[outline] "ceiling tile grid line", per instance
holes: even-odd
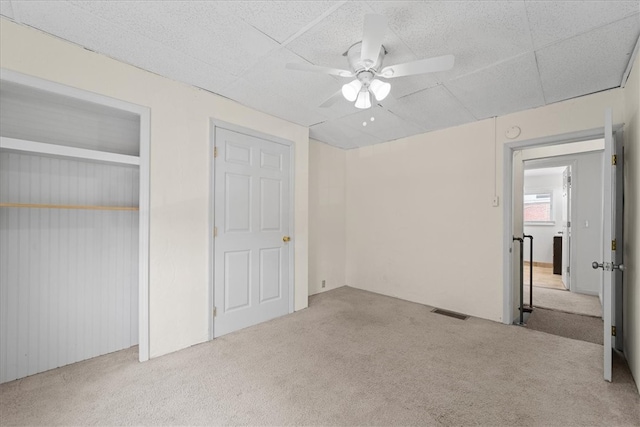
[[[563,41],[536,52],[547,103],[557,102],[612,88],[618,87],[640,32],[640,20],[637,19],[638,15],[633,15],[620,21]]]
[[[637,12],[630,14],[614,21],[607,22],[597,26],[581,32],[562,39],[560,39],[542,46],[540,46],[534,49],[536,51],[542,50],[578,37],[584,36],[584,35],[601,29],[609,26],[615,24],[622,22],[633,17],[640,21],[640,11]]]
[[[30,26],[46,33],[100,54],[145,70],[158,75],[198,87],[200,85],[196,82],[183,79],[179,69],[187,64],[189,71],[197,74],[202,66],[213,67],[196,58],[186,55],[182,52],[165,45],[132,32],[126,27],[118,26],[68,2],[38,2],[32,1],[20,3],[20,7],[14,6],[14,11],[18,10],[23,19],[22,25]],[[46,22],[51,22],[48,28],[33,20],[32,15],[36,12],[32,9],[26,9],[37,3],[41,3],[41,7],[45,6],[46,12],[53,12],[53,9],[46,9],[53,7],[59,8],[63,5],[70,9],[65,12],[69,14],[78,13],[83,15],[71,16],[73,22],[84,22],[87,16],[91,16],[95,21],[89,26],[94,32],[84,32],[85,36],[84,43],[76,38],[63,33],[56,27],[50,27],[55,24],[55,20]],[[144,60],[140,53],[147,50],[155,52],[154,58],[159,58],[164,56],[179,60],[172,62],[164,60],[162,66],[151,67],[149,62]],[[116,43],[111,50],[103,44],[90,43],[92,37],[97,37],[93,41],[99,40],[103,41],[110,40]],[[100,34],[98,28],[104,29],[108,27],[116,27],[117,31],[110,37]],[[123,50],[119,42],[128,46],[130,51]],[[65,28],[71,28],[71,25],[64,25]],[[143,46],[142,40],[148,45]],[[114,53],[113,49],[120,50]],[[137,43],[131,43],[134,39]]]
[[[542,83],[542,79],[540,75],[539,64],[538,65],[537,55],[534,54],[536,64],[537,74],[537,78],[539,85],[540,90],[543,98],[543,102],[546,106],[546,99],[543,88]],[[531,19],[529,14],[529,10],[525,2],[525,11],[527,18],[528,33],[529,33],[531,40],[531,44],[535,52],[535,44],[533,38],[533,33],[531,29]]]
[[[96,2],[84,0],[66,0],[88,11],[97,17],[105,19],[115,25],[120,25],[141,36],[177,50],[192,57],[196,56],[201,61],[231,75],[240,76],[244,70],[253,66],[263,57],[281,46],[273,37],[265,34],[231,13],[224,13],[228,3],[224,2],[167,2],[159,1],[137,2],[125,2],[124,6],[118,2]]]
[[[525,0],[525,7],[527,11],[528,22],[531,30],[532,39],[543,39],[540,43],[533,41],[535,50],[541,49],[570,38],[580,35],[626,18],[632,15],[640,13],[640,1],[636,0],[628,1],[589,1],[582,0],[582,2]],[[589,3],[589,10],[574,7],[580,3]],[[558,35],[542,34],[545,30],[559,33]]]
[[[525,56],[534,52],[533,50],[529,51],[522,52],[512,56],[500,59],[500,60],[482,67],[473,70],[467,73],[459,75],[454,78],[450,79],[446,79],[441,83],[450,83],[455,81],[461,79],[471,76],[475,74],[484,72],[488,70],[509,62],[521,57]]]
[[[293,41],[304,34],[317,25],[328,16],[334,13],[338,9],[344,5],[349,0],[342,0],[337,3],[322,14],[281,43],[282,46],[286,46]]]
[[[448,88],[446,83],[443,83],[442,86],[448,93],[451,97],[460,107],[466,111],[477,120],[481,120],[481,118],[476,116],[473,112]]]
[[[408,51],[409,51],[413,54],[414,58],[414,60],[422,59],[416,53],[396,31],[392,28],[388,26],[387,30],[391,33],[393,33],[395,37],[399,39]],[[367,1],[367,3],[372,10],[373,11],[375,11],[375,5],[376,1]],[[350,0],[353,1],[355,0]]]
[[[639,35],[632,53],[630,56],[628,63],[622,78],[620,86],[624,88],[626,85],[629,76],[636,58],[640,49],[640,35]]]
[[[537,73],[536,74],[537,76],[537,80],[543,99],[544,106],[548,104],[544,91],[541,74],[540,71],[540,67],[537,54],[536,55],[534,51],[534,55]]]
[[[111,25],[119,27],[121,30],[134,33],[139,37],[143,38],[154,43],[156,43],[170,49],[185,55],[186,57],[191,55],[186,54],[178,49],[168,46],[160,40],[150,37],[137,31],[132,30],[121,24],[112,20],[106,18],[97,14],[93,11],[87,8],[82,6],[82,2],[75,2],[71,0],[62,0],[68,3],[73,7],[81,9],[95,18]],[[193,58],[200,62],[211,66],[215,66],[215,64],[210,64],[198,58]],[[10,0],[15,1],[17,0]]]
[[[211,67],[217,68],[216,64],[209,63],[197,57],[188,54],[183,51],[167,45],[161,41],[149,37],[117,23],[106,19],[85,8],[80,5],[68,0],[63,0],[75,8],[82,9],[85,13],[92,15],[96,19],[110,25],[118,27],[121,31],[135,34],[135,35],[155,44],[161,45],[163,48],[171,50],[178,54],[189,58],[195,61]],[[17,0],[10,0],[15,3]]]
[[[0,14],[1,14],[8,17],[15,20],[14,15],[12,3],[10,0],[2,0],[4,1],[0,1]]]
[[[10,4],[11,8],[11,12],[12,14],[11,19],[12,19],[19,23],[22,23],[22,21],[19,13],[15,4],[16,2],[16,0],[9,0],[8,3]]]

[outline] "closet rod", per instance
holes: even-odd
[[[86,210],[95,210],[118,211],[137,211],[140,209],[137,207],[125,206],[104,206],[82,205],[67,205],[45,204],[14,203],[0,203],[0,207],[19,208],[31,208],[54,209]]]

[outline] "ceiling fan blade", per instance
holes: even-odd
[[[385,78],[392,78],[418,74],[443,71],[450,69],[453,67],[456,58],[452,55],[445,55],[443,56],[435,57],[406,63],[388,66],[383,68],[378,75]]]
[[[374,14],[367,14],[364,21],[363,36],[361,50],[361,60],[368,68],[376,63],[381,50],[382,42],[386,32],[387,26],[387,21],[386,16]]]
[[[336,91],[333,95],[323,102],[320,106],[322,108],[327,108],[333,105],[338,101],[341,99],[344,99],[343,95],[341,90]]]
[[[326,67],[319,66],[311,64],[301,63],[287,63],[285,68],[289,69],[303,71],[317,72],[322,73],[334,75],[341,77],[352,77],[355,75],[350,71]]]

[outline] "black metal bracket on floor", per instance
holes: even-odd
[[[523,307],[524,311],[529,313],[533,311],[533,236],[529,235],[523,234],[523,239],[527,238],[530,239],[530,253],[529,276],[529,288],[530,294],[529,303],[528,307]],[[524,266],[522,261],[521,268]]]
[[[523,254],[524,242],[524,238],[514,236],[512,241],[518,241],[520,245],[519,257],[520,259],[520,273],[519,271],[520,279],[520,285],[519,306],[520,314],[519,321],[518,325],[524,325],[524,302],[523,298],[524,284],[524,276],[523,272],[524,258]]]

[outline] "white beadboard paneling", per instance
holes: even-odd
[[[135,156],[139,155],[140,120],[138,115],[106,106],[3,80],[0,80],[0,107],[2,111],[0,118],[0,135],[6,137],[81,148]]]
[[[41,209],[2,207],[0,211],[0,299],[1,316],[0,337],[0,382],[4,382],[136,345],[138,337],[138,212],[66,209]],[[137,206],[139,174],[137,167],[109,164],[0,151],[0,202],[114,206]]]

